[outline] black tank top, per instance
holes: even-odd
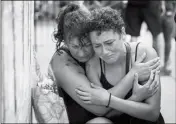
[[[88,121],[96,117],[96,116],[88,111],[82,107],[69,96],[62,88],[58,86],[59,95],[63,98],[65,106],[66,106],[66,109],[68,117],[69,123],[78,124],[84,124]],[[63,50],[69,54],[71,56],[70,52],[69,51],[66,47],[63,47],[59,49],[58,52],[61,50]],[[77,61],[80,66],[84,69],[85,69],[85,63],[81,63],[76,60],[74,61]],[[74,59],[73,56],[72,58]]]
[[[71,98],[62,88],[58,86],[58,91],[60,96],[63,98],[65,106],[66,106],[67,116],[68,114],[69,123],[80,124],[84,124],[88,121],[96,117],[97,117],[97,116],[91,113],[82,107]],[[126,66],[126,74],[129,70],[130,66],[130,62],[131,60],[130,61],[131,52],[130,54],[131,49],[129,45],[130,44],[126,44],[127,51]],[[109,84],[110,83],[106,80],[105,76],[101,70],[101,76],[100,80],[102,84],[105,89],[108,89],[113,87],[113,85]],[[59,52],[59,50],[63,50],[69,54],[71,56],[72,56],[69,51],[66,47],[64,47],[60,48],[57,52]],[[84,69],[85,69],[85,63],[81,63],[76,60],[74,61],[77,61],[80,66]],[[127,94],[128,98],[131,94],[131,91]],[[112,119],[111,121],[115,122],[116,118],[115,120]],[[74,59],[73,56],[72,58]],[[137,54],[137,51],[136,52]]]
[[[105,69],[105,62],[100,59],[98,60],[100,60],[100,64],[101,72],[100,81],[104,89],[108,90],[109,89],[113,87],[115,87],[109,83],[106,78],[103,72],[103,68]],[[129,72],[131,64],[131,48],[129,44],[130,43],[125,42],[126,50],[127,50],[126,57],[126,74]],[[132,88],[125,97],[125,99],[129,98],[132,94]],[[136,45],[135,58],[135,62],[137,58],[137,49],[140,42]],[[103,65],[104,67],[101,66]]]

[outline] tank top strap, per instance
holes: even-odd
[[[135,60],[136,62],[137,58],[138,47],[140,43],[139,41],[136,46],[135,53]]]
[[[126,74],[129,72],[131,63],[131,48],[128,42],[125,42],[126,50],[127,50],[126,57]]]
[[[131,67],[131,48],[129,43],[125,42],[126,50],[127,50],[126,57],[126,75],[128,73]],[[125,97],[125,99],[129,98],[132,94],[132,88]]]
[[[101,58],[99,58],[100,64],[101,74],[104,73],[105,73],[105,65],[104,61],[101,60]]]

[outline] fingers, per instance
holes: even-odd
[[[150,66],[150,69],[153,70],[160,68],[160,61],[159,59],[156,63]]]
[[[160,81],[159,77],[160,79],[160,74],[159,76],[160,71],[156,71],[155,74],[158,76],[156,77],[157,83],[158,87],[160,82]]]
[[[143,62],[146,57],[146,53],[145,51],[142,55],[143,56],[139,56],[141,57],[135,62],[139,63]]]
[[[157,58],[155,58],[145,63],[149,66],[151,66],[158,62],[160,60],[158,56]]]
[[[149,87],[152,83],[154,78],[154,73],[155,72],[151,71],[150,76],[148,82],[144,85],[147,86]]]
[[[138,83],[138,74],[136,72],[135,74],[134,77],[135,75],[134,79],[134,83]]]
[[[161,65],[159,64],[160,65],[156,68],[152,70],[155,72],[160,71]]]
[[[159,87],[159,71],[156,71],[155,73],[155,77],[151,85],[150,84],[150,88],[151,96],[152,96],[158,91]]]
[[[75,89],[75,91],[77,95],[83,102],[83,103],[87,104],[91,104],[91,100],[90,93],[84,92],[78,89]]]
[[[153,96],[159,89],[159,87],[156,87],[152,93],[151,96]]]
[[[154,75],[154,79],[150,86],[151,89],[153,89],[158,86],[159,76],[158,70]]]
[[[92,88],[97,88],[97,89],[101,87],[97,85],[96,85],[93,83],[90,84]]]
[[[135,73],[134,78],[134,85],[137,86],[138,84],[138,75],[139,74]]]
[[[79,86],[75,89],[77,89],[84,92],[89,92],[86,88],[82,86]]]
[[[91,98],[89,97],[81,96],[77,94],[78,97],[83,101],[90,101]]]
[[[85,91],[82,91],[78,89],[75,89],[75,91],[78,95],[87,97],[91,96],[89,95],[91,94]]]

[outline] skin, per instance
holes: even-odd
[[[72,38],[71,38],[67,44],[69,50],[72,56],[77,60],[79,60],[79,62],[87,62],[93,55],[94,54],[92,46],[88,39],[89,38],[84,38],[83,41],[84,44],[82,45],[80,44],[79,39],[78,37],[74,37]]]
[[[88,89],[91,92],[93,89],[90,85],[91,82],[88,80],[83,69],[75,60],[76,59],[81,62],[86,62],[91,58],[94,53],[93,54],[92,46],[89,45],[90,42],[87,44],[88,39],[84,39],[84,45],[80,44],[79,38],[77,36],[73,36],[69,39],[68,33],[64,31],[64,42],[65,44],[68,48],[72,56],[72,57],[68,54],[65,51],[61,50],[60,51],[55,53],[50,63],[51,66],[58,86],[59,86],[74,100],[80,105],[87,110],[96,115],[100,116],[104,115],[112,109],[108,108],[107,108],[103,106],[89,105],[86,104],[81,101],[77,96],[76,91],[75,93],[75,88],[81,85]],[[150,73],[150,68],[155,69],[151,66],[157,65],[157,61],[155,59],[151,61],[148,63],[142,63],[142,62],[145,57],[144,55],[139,63],[136,63],[136,65],[134,69],[118,83],[118,86],[114,87],[111,91],[115,91],[117,96],[119,96],[124,97],[125,93],[123,91],[122,93],[116,89],[119,89],[126,91],[126,93],[129,92],[125,89],[129,89],[132,87],[133,81],[132,81],[134,73],[142,71],[147,72],[149,73],[147,75],[151,74]],[[146,94],[148,94],[142,97],[147,97],[151,95],[151,92],[155,92],[148,90],[145,86],[142,88],[146,89]],[[140,99],[134,97],[133,99],[134,101]],[[142,69],[140,68],[143,64],[144,68]],[[75,32],[71,32],[72,35]],[[75,59],[71,58],[74,57]],[[101,120],[100,117],[99,120]]]
[[[82,86],[83,86],[89,90],[91,91],[92,89],[90,85],[91,82],[88,80],[83,69],[77,64],[77,62],[64,51],[61,51],[60,54],[55,53],[50,63],[53,70],[53,72],[57,81],[58,85],[62,87],[73,99],[74,100],[84,108],[89,111],[97,115],[103,115],[109,111],[111,109],[102,106],[88,105],[82,102],[77,96],[76,91],[75,93],[75,88],[81,85]],[[75,45],[79,45],[79,42],[75,40]],[[72,46],[69,47],[69,48],[71,52],[72,52],[71,48]],[[70,42],[66,41],[66,45],[67,44],[70,43]],[[75,56],[73,57],[77,58],[80,56]],[[120,83],[123,85],[124,81]],[[76,55],[75,54],[73,53],[70,54],[74,55]],[[146,71],[148,68],[149,67],[146,67]],[[156,62],[152,63],[155,64],[156,64]],[[124,85],[125,88],[127,86],[125,85]],[[123,86],[122,86],[121,87],[123,90]],[[77,55],[81,55],[80,54],[76,54]],[[87,60],[89,59],[88,57]],[[78,39],[77,37],[76,39]],[[93,51],[92,49],[91,51]],[[83,55],[85,55],[84,53]]]
[[[122,39],[120,34],[112,30],[108,30],[106,31],[102,31],[102,32],[99,36],[97,31],[90,32],[90,38],[92,42],[94,50],[96,54],[97,58],[99,57],[105,61],[106,71],[106,77],[109,82],[113,85],[118,85],[117,82],[122,79],[125,75],[125,52],[126,52],[123,40]],[[142,119],[151,121],[155,121],[158,117],[160,112],[160,103],[161,91],[159,77],[157,73],[155,75],[156,78],[152,78],[155,77],[150,75],[150,77],[149,81],[153,82],[155,84],[148,85],[149,89],[157,83],[159,87],[155,94],[145,99],[144,102],[137,102],[129,100],[117,99],[118,96],[112,92],[113,96],[111,101],[112,101],[111,107],[122,112],[130,114],[132,116]],[[101,84],[102,83],[98,82],[100,74],[99,67],[99,61],[96,61],[96,57],[95,56],[93,60],[92,58],[89,62],[90,65],[94,65],[94,68],[89,68],[89,72],[94,72],[90,77],[91,82],[96,84],[100,86],[101,88]],[[157,57],[156,51],[152,48],[144,46],[141,43],[138,48],[138,52],[137,57],[138,58],[145,52],[147,55],[144,61],[145,62]],[[86,103],[90,104],[91,98],[95,96],[96,96],[97,100],[100,97],[101,93],[97,94],[93,92],[89,92],[86,88],[82,87],[82,90],[79,89],[77,90],[82,92],[81,95],[84,95],[82,93],[86,94],[87,98],[87,102]],[[134,62],[135,50],[135,45],[131,45],[133,62]],[[148,83],[149,82],[144,80],[139,83],[143,85]],[[79,96],[82,100],[86,98],[84,96],[80,97],[80,95],[81,94],[77,92]],[[158,66],[157,65],[154,71],[159,70]],[[118,108],[119,104],[123,110]],[[120,92],[125,92],[125,95],[126,93],[125,89]],[[132,67],[132,69],[134,65],[133,63]],[[139,72],[138,76],[141,74]],[[118,78],[117,76],[118,73]]]

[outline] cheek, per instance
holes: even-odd
[[[72,55],[76,55],[76,50],[74,48],[70,47],[69,46],[69,50]]]
[[[97,48],[93,47],[93,49],[96,55],[97,53],[98,57],[101,53],[101,48]]]
[[[111,46],[109,46],[109,50],[113,52],[118,52],[122,49],[120,45],[116,43]]]
[[[93,47],[89,47],[88,49],[87,47],[86,53],[90,55],[92,55],[94,52]]]

